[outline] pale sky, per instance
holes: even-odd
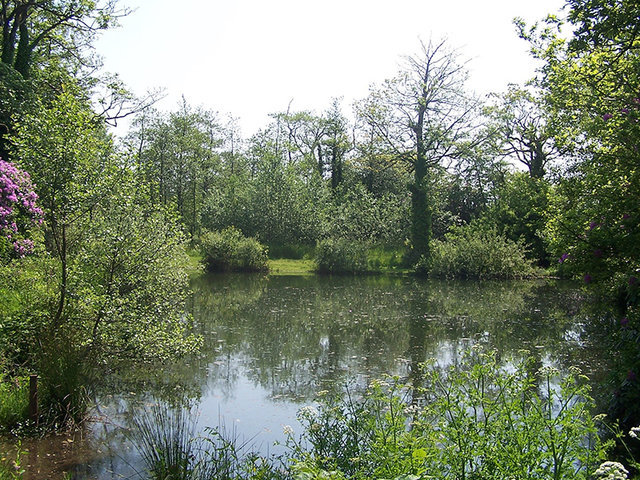
[[[422,40],[447,38],[449,46],[458,50],[462,59],[469,59],[469,88],[481,94],[504,90],[508,83],[522,83],[532,76],[535,68],[526,43],[518,38],[512,21],[517,15],[531,23],[551,13],[559,13],[563,0],[278,0],[120,0],[120,4],[135,10],[121,21],[122,27],[106,32],[97,43],[97,52],[104,57],[105,70],[116,73],[137,95],[154,88],[165,88],[166,97],[156,107],[165,110],[175,110],[183,94],[190,104],[238,117],[243,134],[248,137],[269,122],[268,114],[285,110],[292,100],[292,110],[311,110],[319,113],[329,107],[332,97],[343,97],[343,110],[350,110],[352,102],[367,95],[370,85],[396,75],[402,56],[417,53]]]

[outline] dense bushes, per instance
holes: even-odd
[[[361,243],[343,239],[326,239],[318,243],[316,250],[316,257],[317,271],[321,273],[355,273],[367,271],[367,251],[365,246]]]
[[[530,478],[589,479],[603,457],[604,449],[597,437],[594,422],[589,412],[592,404],[584,377],[575,371],[558,381],[556,372],[549,368],[535,369],[535,362],[523,361],[506,369],[497,364],[495,353],[475,353],[463,360],[461,364],[445,370],[433,367],[415,375],[413,385],[404,385],[393,379],[375,382],[361,399],[353,394],[345,398],[323,398],[319,408],[305,407],[299,412],[299,419],[305,428],[301,443],[290,438],[294,451],[296,478],[359,479],[382,478],[389,479],[448,478]]]
[[[267,249],[254,238],[247,238],[237,229],[232,226],[221,231],[205,233],[201,238],[200,245],[203,256],[203,260],[208,271],[234,271],[255,272],[268,270],[268,264]]]
[[[521,278],[533,275],[533,269],[530,262],[525,255],[525,250],[522,244],[514,242],[491,230],[485,230],[472,226],[467,226],[453,229],[446,235],[444,241],[434,240],[431,247],[432,253],[430,261],[422,258],[416,266],[416,273],[447,278]]]

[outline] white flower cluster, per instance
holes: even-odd
[[[623,465],[617,462],[612,462],[608,461],[601,464],[598,469],[594,473],[594,477],[601,480],[624,480],[628,479],[629,472],[625,469]]]
[[[294,433],[294,432],[293,428],[289,425],[283,425],[283,433],[288,436],[292,436]]]
[[[319,417],[319,412],[314,406],[308,405],[299,409],[298,413],[299,417],[309,419],[313,419]]]
[[[635,426],[637,427],[633,427],[629,432],[629,434],[632,438],[639,439],[640,437],[640,426]]]

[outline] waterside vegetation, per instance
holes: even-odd
[[[203,342],[188,311],[189,276],[195,270],[187,249],[199,248],[207,271],[268,271],[271,257],[292,256],[323,273],[413,272],[424,275],[478,279],[530,277],[540,269],[577,280],[617,310],[606,320],[621,353],[611,360],[613,420],[624,433],[640,424],[640,334],[640,202],[640,40],[637,26],[640,10],[634,2],[566,0],[566,19],[552,16],[532,26],[516,20],[517,31],[541,66],[532,81],[481,100],[467,90],[464,59],[444,41],[423,42],[394,75],[355,104],[351,121],[337,98],[322,112],[284,110],[273,114],[271,122],[250,138],[242,139],[236,123],[184,101],[172,113],[154,110],[154,95],[136,99],[116,77],[100,75],[92,45],[97,35],[125,14],[116,0],[36,2],[3,0],[0,14],[3,37],[0,52],[0,428],[15,432],[64,430],[84,422],[95,380],[113,373],[127,362],[156,367],[199,350]],[[589,397],[574,374],[552,386],[550,377],[518,367],[515,373],[498,372],[490,356],[486,363],[447,373],[447,383],[432,372],[423,377],[436,390],[379,384],[360,400],[326,404],[316,421],[307,416],[306,447],[293,446],[290,473],[298,478],[491,478],[490,471],[525,477],[590,478],[603,454],[589,411]],[[159,463],[157,477],[190,472],[190,465],[150,454],[149,465]],[[38,375],[40,386],[35,417],[25,409],[26,378]],[[223,440],[204,452],[223,462],[236,461],[231,444]],[[108,126],[128,115],[133,118],[129,133],[118,142]],[[181,431],[177,454],[190,445]],[[18,468],[0,471],[0,476],[19,476]],[[636,468],[632,455],[622,454],[629,467]]]

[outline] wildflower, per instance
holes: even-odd
[[[283,425],[283,433],[286,435],[293,435],[294,433],[294,432],[293,428],[289,425]]]
[[[299,410],[298,415],[303,418],[316,418],[320,415],[318,411],[314,406],[309,405],[305,406],[304,406]]]
[[[567,253],[563,253],[560,258],[559,257],[558,263],[562,264],[563,263],[569,258],[569,254]]]
[[[623,465],[617,462],[609,462],[609,461],[601,464],[598,469],[594,473],[594,477],[603,479],[612,480],[623,480],[628,478],[629,472],[625,469]]]
[[[619,111],[623,114],[627,114],[629,113],[629,109],[627,108],[623,108]]]
[[[640,426],[635,426],[637,427],[633,427],[629,432],[629,437],[630,435],[633,439],[634,438],[638,439],[640,434]]]
[[[603,115],[602,118],[605,121],[607,121],[613,117],[613,115],[609,113],[607,113]]]

